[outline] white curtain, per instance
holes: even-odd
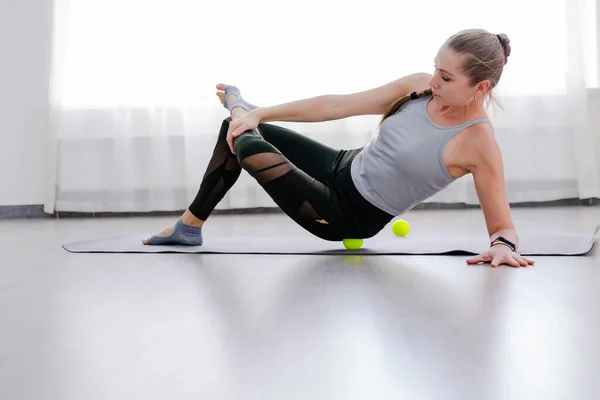
[[[270,105],[328,93],[349,93],[375,87],[411,73],[433,70],[433,57],[446,38],[459,30],[475,27],[508,34],[513,50],[497,93],[502,108],[489,109],[504,156],[509,201],[514,202],[600,197],[598,128],[593,123],[600,102],[592,96],[598,88],[596,0],[477,1],[469,0],[415,2],[306,0],[294,4],[271,0],[204,0],[56,0],[50,106],[52,123],[48,145],[48,180],[46,211],[121,212],[184,210],[196,194],[222,121],[228,114],[215,95],[215,83],[222,82],[238,85],[247,101],[260,105]],[[332,146],[345,149],[365,145],[376,133],[377,117],[356,117],[321,123],[280,123]],[[276,206],[270,198],[245,172],[217,209]],[[433,202],[478,204],[471,176],[462,178],[428,201]]]

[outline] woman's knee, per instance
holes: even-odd
[[[260,153],[268,152],[270,151],[271,145],[263,139],[259,133],[255,129],[250,131],[247,131],[238,136],[233,139],[233,145],[236,156],[239,161],[252,155]]]

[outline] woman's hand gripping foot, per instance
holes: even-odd
[[[232,121],[230,122],[226,140],[229,146],[231,153],[235,154],[233,143],[234,138],[249,130],[257,128],[261,121],[258,115],[253,112],[258,107],[249,103],[243,99],[238,88],[234,86],[220,83],[216,86],[219,91],[216,93],[224,107],[231,111]]]

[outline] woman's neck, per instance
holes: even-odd
[[[478,101],[474,101],[465,106],[455,106],[439,105],[435,100],[431,100],[430,111],[442,119],[449,122],[457,122],[462,123],[485,115],[482,104]]]

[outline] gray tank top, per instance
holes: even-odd
[[[431,96],[424,96],[404,104],[400,111],[386,119],[379,128],[378,134],[354,159],[351,165],[351,175],[356,188],[366,200],[391,215],[397,216],[406,212],[443,189],[455,180],[444,165],[442,156],[444,148],[452,137],[469,126],[482,122],[489,122],[488,118],[477,119],[458,125],[447,127],[436,124],[425,110]]]

